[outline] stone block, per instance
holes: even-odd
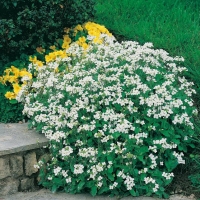
[[[1,179],[5,178],[11,175],[10,170],[9,162],[9,158],[8,158],[4,157],[6,158],[0,158],[0,179]]]
[[[19,184],[19,180],[14,179],[10,177],[8,177],[8,178],[0,180],[0,196],[8,195],[13,194],[17,192],[18,192]]]
[[[25,178],[21,180],[21,191],[25,191],[31,189],[35,188],[34,187],[34,178]]]
[[[38,169],[33,167],[35,166],[34,165],[38,164],[37,163],[36,154],[35,152],[32,152],[28,153],[24,156],[25,160],[25,174],[28,176],[30,176],[38,171]]]
[[[22,156],[18,155],[12,155],[10,158],[10,164],[11,176],[15,177],[19,177],[19,176],[23,175],[23,160]]]
[[[42,160],[44,163],[44,164],[48,162],[50,159],[51,161],[51,157],[49,153],[46,153],[41,156],[40,157],[38,161]]]

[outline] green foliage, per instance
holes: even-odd
[[[103,44],[92,44],[86,51],[76,43],[72,43],[67,51],[70,57],[49,62],[45,67],[39,68],[37,78],[29,83],[20,93],[17,100],[25,102],[23,112],[31,118],[30,125],[45,134],[50,142],[51,161],[40,171],[41,184],[53,191],[62,190],[71,193],[89,192],[94,196],[98,194],[109,194],[113,196],[128,195],[136,196],[143,195],[149,196],[155,194],[161,198],[166,198],[165,188],[172,180],[174,175],[172,171],[180,164],[184,164],[184,154],[192,143],[192,138],[194,134],[194,117],[196,110],[190,97],[194,92],[193,83],[186,80],[182,73],[187,69],[180,66],[183,57],[171,57],[163,50],[154,50],[151,43],[146,43],[142,46],[135,42],[129,41],[118,43],[113,37],[103,36],[104,40]],[[70,71],[55,71],[60,65],[70,67]],[[29,71],[33,70],[36,66],[30,66]]]
[[[23,106],[22,104],[17,102],[17,101],[14,102],[10,101],[4,97],[5,91],[5,86],[1,84],[0,85],[0,122],[6,123],[13,122],[18,122],[23,120],[24,118],[25,120],[25,116],[22,114]]]
[[[0,1],[0,71],[2,71],[3,66],[8,62],[18,59],[22,53],[26,53],[27,55],[31,55],[36,48],[40,46],[45,48],[54,42],[56,38],[62,38],[62,32],[65,27],[71,27],[72,25],[82,23],[92,18],[94,14],[93,7],[94,3],[93,0],[49,0],[45,1],[25,0],[13,0],[11,1]]]
[[[191,172],[189,178],[191,182],[193,187],[196,189],[198,190],[196,191],[200,191],[200,170],[199,172],[200,168],[200,158],[199,154],[191,154],[190,157],[193,162],[190,163],[192,167],[193,168],[189,171]],[[198,151],[195,152],[198,153]]]

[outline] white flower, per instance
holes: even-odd
[[[62,148],[59,152],[64,159],[65,156],[69,156],[72,152],[73,154],[73,149],[69,146],[65,146],[67,147]]]
[[[66,183],[71,183],[71,177],[67,177],[69,178],[66,178]]]
[[[59,175],[59,174],[62,169],[61,167],[56,167],[53,171],[55,175],[55,176]]]
[[[172,178],[173,176],[174,178],[174,174],[173,173],[169,173],[163,172],[162,175],[164,177],[168,180]]]
[[[74,172],[73,172],[75,175],[80,174],[82,174],[84,171],[83,172],[84,166],[80,164],[75,164],[74,167]]]
[[[134,178],[133,178],[128,175],[127,175],[125,179],[124,183],[127,187],[127,190],[131,190],[135,184],[134,182]]]
[[[85,148],[79,149],[78,155],[82,156],[80,157],[85,157],[85,158],[89,157],[93,157],[97,154],[97,150],[92,147],[87,147],[89,148]]]

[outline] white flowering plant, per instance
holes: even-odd
[[[53,191],[62,190],[69,193],[89,192],[94,196],[98,194],[123,195],[129,195],[136,196],[145,195],[149,196],[154,194],[160,197],[166,197],[165,188],[173,179],[173,170],[179,164],[185,164],[184,154],[189,146],[193,146],[191,139],[194,133],[194,123],[193,116],[198,112],[193,105],[192,94],[196,92],[193,88],[193,83],[188,81],[182,74],[187,68],[180,66],[184,59],[180,57],[170,57],[167,52],[161,49],[155,50],[150,42],[140,46],[137,42],[129,41],[117,42],[113,36],[101,34],[102,44],[91,43],[89,47],[85,49],[77,44],[71,44],[67,51],[70,57],[57,59],[39,68],[37,78],[32,80],[22,88],[17,97],[18,101],[24,102],[24,113],[31,119],[30,125],[43,133],[49,140],[49,147],[52,158],[43,168],[40,164],[40,172],[41,184]],[[36,66],[30,64],[29,72]]]

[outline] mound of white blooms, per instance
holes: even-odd
[[[164,191],[164,187],[170,183],[174,175],[172,171],[177,165],[185,163],[184,154],[187,150],[188,145],[193,146],[190,139],[194,132],[193,116],[198,111],[194,108],[191,96],[195,92],[192,87],[193,83],[189,82],[181,73],[187,69],[179,65],[184,59],[180,57],[170,57],[167,52],[161,49],[153,50],[152,43],[147,43],[142,46],[136,42],[128,41],[118,43],[115,38],[102,34],[100,38],[104,38],[104,44],[93,44],[86,50],[74,43],[66,52],[72,56],[63,59],[59,58],[55,61],[39,68],[37,78],[22,88],[17,99],[24,102],[24,113],[31,118],[31,126],[42,132],[49,139],[52,158],[47,164],[41,167],[40,174],[42,184],[54,191],[60,189],[72,193],[87,191],[93,195],[107,193],[114,195],[130,195],[135,196],[156,194],[160,197],[167,196]],[[30,64],[29,69],[30,73],[37,66]]]

